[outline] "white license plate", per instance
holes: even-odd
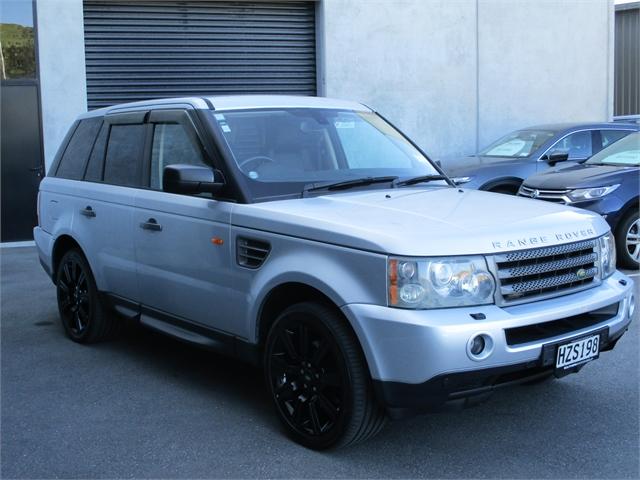
[[[565,369],[578,364],[584,363],[598,357],[599,351],[600,335],[596,335],[563,345],[558,346],[556,361],[556,368],[561,368]]]

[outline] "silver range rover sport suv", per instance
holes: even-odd
[[[631,279],[615,270],[615,246],[609,227],[600,216],[570,207],[456,187],[415,144],[370,108],[357,103],[321,98],[274,96],[231,96],[169,99],[126,104],[82,114],[72,126],[39,190],[39,224],[34,233],[41,262],[56,286],[59,312],[66,333],[75,342],[90,343],[114,337],[127,316],[143,325],[194,344],[215,349],[262,366],[277,415],[291,437],[307,447],[321,449],[366,440],[381,429],[386,419],[478,403],[498,387],[572,374],[613,347],[627,329],[635,307]]]

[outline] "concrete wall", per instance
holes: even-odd
[[[535,124],[549,122],[610,120],[612,113],[612,66],[613,2],[609,0],[536,0],[524,1],[502,0],[323,0],[319,6],[322,37],[318,46],[324,59],[320,81],[321,92],[328,96],[357,99],[375,108],[412,137],[432,156],[454,165],[459,160],[445,157],[472,152],[511,130]]]
[[[47,171],[55,154],[70,125],[79,113],[86,111],[86,88],[82,0],[36,0],[40,84],[41,92],[43,133],[45,164]]]

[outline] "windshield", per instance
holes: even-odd
[[[555,132],[542,130],[522,130],[513,132],[498,140],[490,145],[478,154],[482,156],[487,156],[507,158],[515,158],[528,157],[547,141],[555,135]]]
[[[610,146],[604,149],[590,158],[586,163],[588,164],[605,165],[636,166],[640,165],[640,131],[629,135],[617,141]]]
[[[438,173],[426,157],[396,130],[375,113],[345,110],[306,108],[275,108],[263,109],[211,112],[227,143],[239,168],[255,197],[283,195],[301,192],[306,185],[345,181],[370,177],[390,177],[407,178]],[[373,188],[377,185],[372,183],[366,187]],[[440,180],[434,184],[445,184]]]

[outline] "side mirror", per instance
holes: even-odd
[[[542,159],[546,161],[550,166],[554,166],[556,163],[563,162],[568,160],[569,154],[567,153],[553,153],[549,155],[545,155]]]
[[[163,190],[170,193],[185,194],[214,193],[221,189],[225,184],[223,176],[221,171],[209,167],[184,164],[176,164],[166,166],[163,171]]]

